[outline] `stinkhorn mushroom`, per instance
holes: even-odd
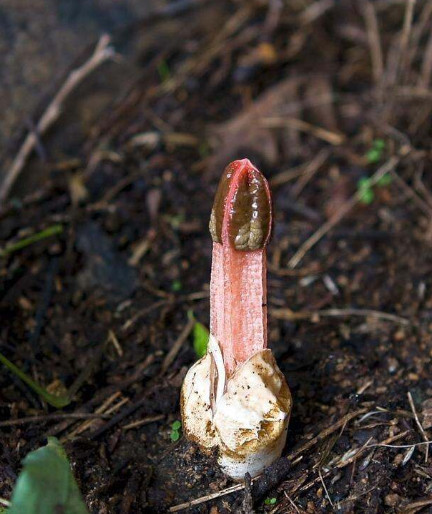
[[[272,204],[268,183],[259,170],[247,159],[231,162],[226,169],[219,184],[211,214],[209,226],[213,244],[210,292],[210,336],[206,355],[193,365],[186,375],[181,392],[181,404],[184,434],[204,451],[218,450],[218,460],[224,472],[233,479],[242,480],[247,472],[253,477],[258,475],[280,455],[284,447],[292,401],[288,386],[267,344],[266,246],[270,237],[272,221]]]

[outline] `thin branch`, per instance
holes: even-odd
[[[313,177],[320,169],[329,157],[331,152],[327,147],[318,153],[305,167],[302,172],[300,177],[292,189],[292,194],[295,199],[299,197],[301,193]]]
[[[425,443],[429,443],[427,435],[419,419],[415,406],[412,396],[411,392],[407,392],[409,393],[407,394],[409,403],[414,416],[415,421],[419,429],[423,439]],[[429,444],[427,444],[426,446],[425,459],[426,464],[428,460],[429,448]]]
[[[308,319],[321,316],[326,317],[341,317],[348,316],[371,317],[407,326],[411,324],[409,320],[393,314],[370,309],[356,309],[352,308],[342,309],[327,309],[308,312],[306,311],[294,312],[289,309],[284,308],[280,309],[270,309],[270,315],[277,319],[293,321],[301,319]]]
[[[313,247],[332,229],[349,213],[362,197],[362,191],[357,191],[351,198],[340,207],[336,213],[313,234],[310,238],[305,241],[290,260],[287,266],[292,269],[297,266],[308,252]],[[371,176],[370,181],[370,186],[373,187],[380,179],[383,176],[394,168],[400,162],[400,157],[396,157],[392,157]]]
[[[194,319],[190,319],[172,346],[168,353],[165,357],[161,367],[160,375],[163,375],[169,368],[173,362],[181,348],[184,343],[191,332],[195,323]]]
[[[373,74],[376,85],[381,84],[382,80],[384,66],[383,63],[383,57],[378,22],[374,5],[368,0],[364,3],[364,15],[371,57]]]
[[[415,4],[416,0],[407,0],[404,18],[404,22],[402,31],[402,35],[400,44],[400,48],[398,64],[396,76],[396,83],[399,79],[400,75],[402,71],[405,66],[407,59],[407,55],[408,45],[410,37],[412,26],[414,11]]]
[[[303,10],[299,18],[300,23],[303,25],[309,24],[315,21],[320,17],[324,15],[328,10],[334,7],[336,2],[333,0],[320,0],[316,2],[313,2],[307,7]]]
[[[109,415],[104,414],[86,413],[58,413],[60,414],[38,415],[32,416],[9,420],[4,421],[0,422],[0,427],[5,427],[28,424],[30,423],[47,422],[55,420],[68,419],[96,419],[109,418]]]
[[[421,71],[417,86],[421,88],[427,89],[429,85],[432,74],[432,31],[425,48],[423,52],[423,59],[421,67]]]
[[[108,35],[102,35],[99,40],[92,55],[83,65],[70,72],[66,80],[45,110],[36,126],[36,130],[28,133],[25,139],[12,163],[0,188],[0,205],[5,201],[18,177],[19,176],[36,146],[38,138],[44,134],[53,124],[58,118],[62,110],[64,102],[70,94],[87,76],[104,62],[112,58],[115,54],[114,50],[110,45],[110,39]]]
[[[432,444],[432,441],[424,441],[422,442],[404,445],[395,445],[380,443],[369,445],[367,446],[371,448],[374,447],[385,447],[398,449],[407,448],[411,448],[424,445],[428,445]]]
[[[333,509],[334,511],[335,507],[333,501],[332,501],[325,483],[323,478],[321,469],[319,469],[318,472],[321,482],[327,498],[329,502]]]
[[[427,202],[420,197],[413,188],[408,185],[399,175],[395,170],[391,170],[391,173],[395,180],[398,184],[405,192],[416,204],[428,217],[432,217],[432,209]]]
[[[432,498],[430,497],[424,499],[417,501],[416,501],[405,506],[404,510],[406,514],[409,514],[417,512],[421,508],[432,504]]]
[[[123,430],[129,430],[131,429],[140,427],[144,425],[159,421],[165,418],[165,414],[159,414],[161,415],[150,416],[133,422],[123,426],[122,427]]]
[[[199,504],[233,493],[244,489],[244,484],[238,484],[233,486],[232,486],[221,491],[216,492],[178,505],[174,506],[169,509],[169,512],[177,512]]]
[[[284,491],[284,495],[288,500],[297,514],[300,514],[300,512],[298,508],[294,502],[286,492],[287,491]]]
[[[344,135],[338,132],[332,131],[320,126],[314,125],[301,119],[286,117],[267,117],[262,119],[261,124],[267,128],[280,128],[289,127],[299,131],[311,134],[317,138],[327,142],[332,145],[337,146],[342,144],[346,139]]]

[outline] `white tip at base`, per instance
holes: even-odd
[[[186,436],[198,444],[203,450],[218,449],[219,455],[219,463],[226,474],[236,480],[242,480],[247,472],[253,477],[258,475],[280,456],[285,443],[292,401],[290,393],[284,377],[277,365],[270,349],[259,351],[239,367],[231,377],[226,379],[219,346],[215,338],[211,335],[208,353],[190,369],[184,380],[181,396],[183,426]]]
[[[243,481],[246,473],[248,473],[253,478],[261,474],[265,468],[269,466],[279,458],[285,445],[287,432],[287,425],[283,433],[271,448],[264,448],[261,450],[243,457],[240,457],[236,455],[232,456],[226,453],[222,453],[219,455],[218,462],[224,473],[235,481]]]

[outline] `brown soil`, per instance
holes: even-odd
[[[218,178],[229,159],[250,157],[273,183],[275,226],[269,250],[269,343],[291,388],[294,404],[284,457],[245,494],[244,489],[186,508],[183,512],[251,512],[250,503],[257,512],[429,512],[431,506],[432,463],[425,444],[409,447],[432,437],[431,428],[432,232],[431,118],[431,2],[416,3],[412,22],[403,2],[299,1],[219,2],[135,24],[113,35],[113,46],[133,57],[98,68],[69,100],[63,115],[44,138],[22,174],[10,201],[1,208],[0,240],[6,245],[60,222],[64,232],[12,253],[0,261],[0,351],[46,387],[73,389],[73,401],[62,413],[106,413],[99,419],[52,419],[57,413],[3,368],[0,378],[0,420],[9,420],[9,426],[0,425],[0,497],[9,498],[23,457],[52,434],[63,440],[90,513],[168,512],[170,507],[231,487],[213,461],[183,439],[171,442],[171,424],[179,418],[179,390],[186,371],[195,359],[191,337],[184,338],[190,309],[203,324],[208,324],[208,290],[211,250],[208,219]],[[345,209],[361,180],[391,162],[389,179],[374,187],[371,202],[357,201]],[[293,268],[289,261],[307,239],[330,220],[331,227]],[[164,359],[180,336],[185,340],[167,370]],[[386,146],[376,159],[365,154],[381,139]],[[378,21],[378,46],[375,37],[374,13]],[[412,394],[417,424],[407,394]],[[18,420],[36,415],[30,423]]]

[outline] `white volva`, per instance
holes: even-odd
[[[237,480],[241,480],[247,472],[253,477],[261,473],[263,469],[280,456],[285,443],[291,405],[291,396],[284,377],[280,371],[270,350],[266,349],[259,351],[238,367],[231,377],[226,378],[222,355],[219,344],[211,334],[207,354],[188,371],[182,388],[181,397],[183,428],[187,437],[195,442],[204,450],[218,449],[219,463],[227,475]]]

